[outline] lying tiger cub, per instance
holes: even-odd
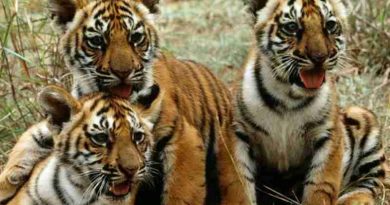
[[[131,204],[140,182],[147,179],[150,173],[150,158],[152,151],[153,140],[145,124],[128,100],[109,96],[105,94],[92,94],[77,100],[66,91],[59,87],[49,86],[42,91],[39,98],[39,102],[48,115],[47,123],[55,129],[61,130],[54,138],[54,152],[35,166],[31,176],[25,185],[21,188],[13,199],[8,204],[12,205],[51,204]]]

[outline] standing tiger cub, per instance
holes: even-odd
[[[137,191],[140,181],[146,180],[151,173],[150,169],[153,140],[148,128],[134,106],[132,106],[128,100],[104,94],[89,94],[78,101],[66,91],[56,86],[48,86],[40,93],[39,102],[49,117],[45,122],[59,131],[59,135],[53,136],[54,144],[54,151],[45,159],[36,165],[29,179],[7,205],[25,205],[44,204],[49,205],[64,204],[129,205],[134,200],[134,196]]]
[[[330,205],[338,204],[353,205],[373,205],[387,169],[380,127],[374,114],[364,108],[352,107],[343,111],[338,106],[335,84],[328,72],[338,67],[345,56],[345,43],[346,18],[345,9],[340,0],[277,0],[269,1],[253,0],[249,2],[256,17],[255,30],[255,43],[246,62],[243,80],[236,96],[236,114],[237,118],[236,135],[242,141],[238,145],[243,148],[237,154],[242,172],[252,181],[252,192],[256,192],[258,204],[279,204]]]

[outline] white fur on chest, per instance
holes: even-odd
[[[272,167],[277,169],[281,171],[287,171],[289,167],[294,167],[300,165],[307,155],[309,151],[307,144],[303,135],[302,128],[304,124],[299,117],[295,116],[286,116],[283,118],[278,117],[268,113],[263,113],[264,119],[261,124],[263,128],[267,131],[269,135],[265,136],[261,133],[256,133],[254,137],[257,145],[261,151],[261,159],[266,163]]]
[[[321,112],[327,104],[329,96],[329,87],[326,83],[314,99],[309,105],[296,111],[292,110],[288,110],[278,113],[266,106],[258,92],[253,69],[255,62],[249,62],[247,67],[242,86],[242,98],[254,123],[258,125],[268,132],[268,137],[261,132],[251,133],[250,137],[254,140],[261,158],[262,162],[281,171],[287,171],[289,168],[301,165],[307,156],[311,151],[311,142],[306,138],[312,136],[304,136],[304,132],[303,127],[309,122],[315,122],[321,120],[322,117]],[[267,89],[272,91],[271,95],[283,102],[289,108],[294,107],[302,103],[302,100],[298,100],[288,99],[287,94],[290,88],[277,85],[275,81],[271,76],[267,76],[267,71],[262,71],[264,85]]]

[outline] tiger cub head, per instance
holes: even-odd
[[[152,85],[153,81],[152,68],[152,62],[156,55],[158,48],[158,39],[154,23],[154,14],[157,10],[156,5],[159,0],[98,0],[94,1],[82,0],[49,0],[49,7],[52,14],[53,21],[60,32],[60,48],[64,56],[66,65],[71,71],[73,75],[75,84],[74,91],[76,96],[80,96],[97,91],[103,91],[113,93],[119,96],[129,98],[133,92],[141,90]]]
[[[55,129],[60,130],[59,134],[54,137],[55,149],[54,155],[59,159],[60,164],[72,171],[68,176],[73,176],[83,194],[83,200],[89,201],[93,200],[106,201],[108,205],[114,202],[126,201],[131,198],[140,183],[147,180],[151,173],[150,168],[153,140],[149,130],[149,124],[138,113],[128,100],[99,93],[87,95],[78,101],[66,91],[56,86],[48,86],[39,94],[39,102],[48,116],[49,124]]]
[[[280,81],[308,92],[319,89],[326,81],[326,72],[342,65],[345,58],[346,39],[345,35],[346,25],[346,11],[344,5],[339,0],[246,0],[250,6],[256,17],[255,29],[256,41],[256,45],[263,59],[272,65],[272,72],[274,77]]]

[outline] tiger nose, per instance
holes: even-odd
[[[324,63],[328,56],[325,52],[318,52],[311,54],[308,56],[311,61],[315,64],[318,65],[322,65]]]
[[[118,77],[123,80],[124,79],[125,79],[130,75],[131,71],[129,70],[113,70],[113,73]]]

